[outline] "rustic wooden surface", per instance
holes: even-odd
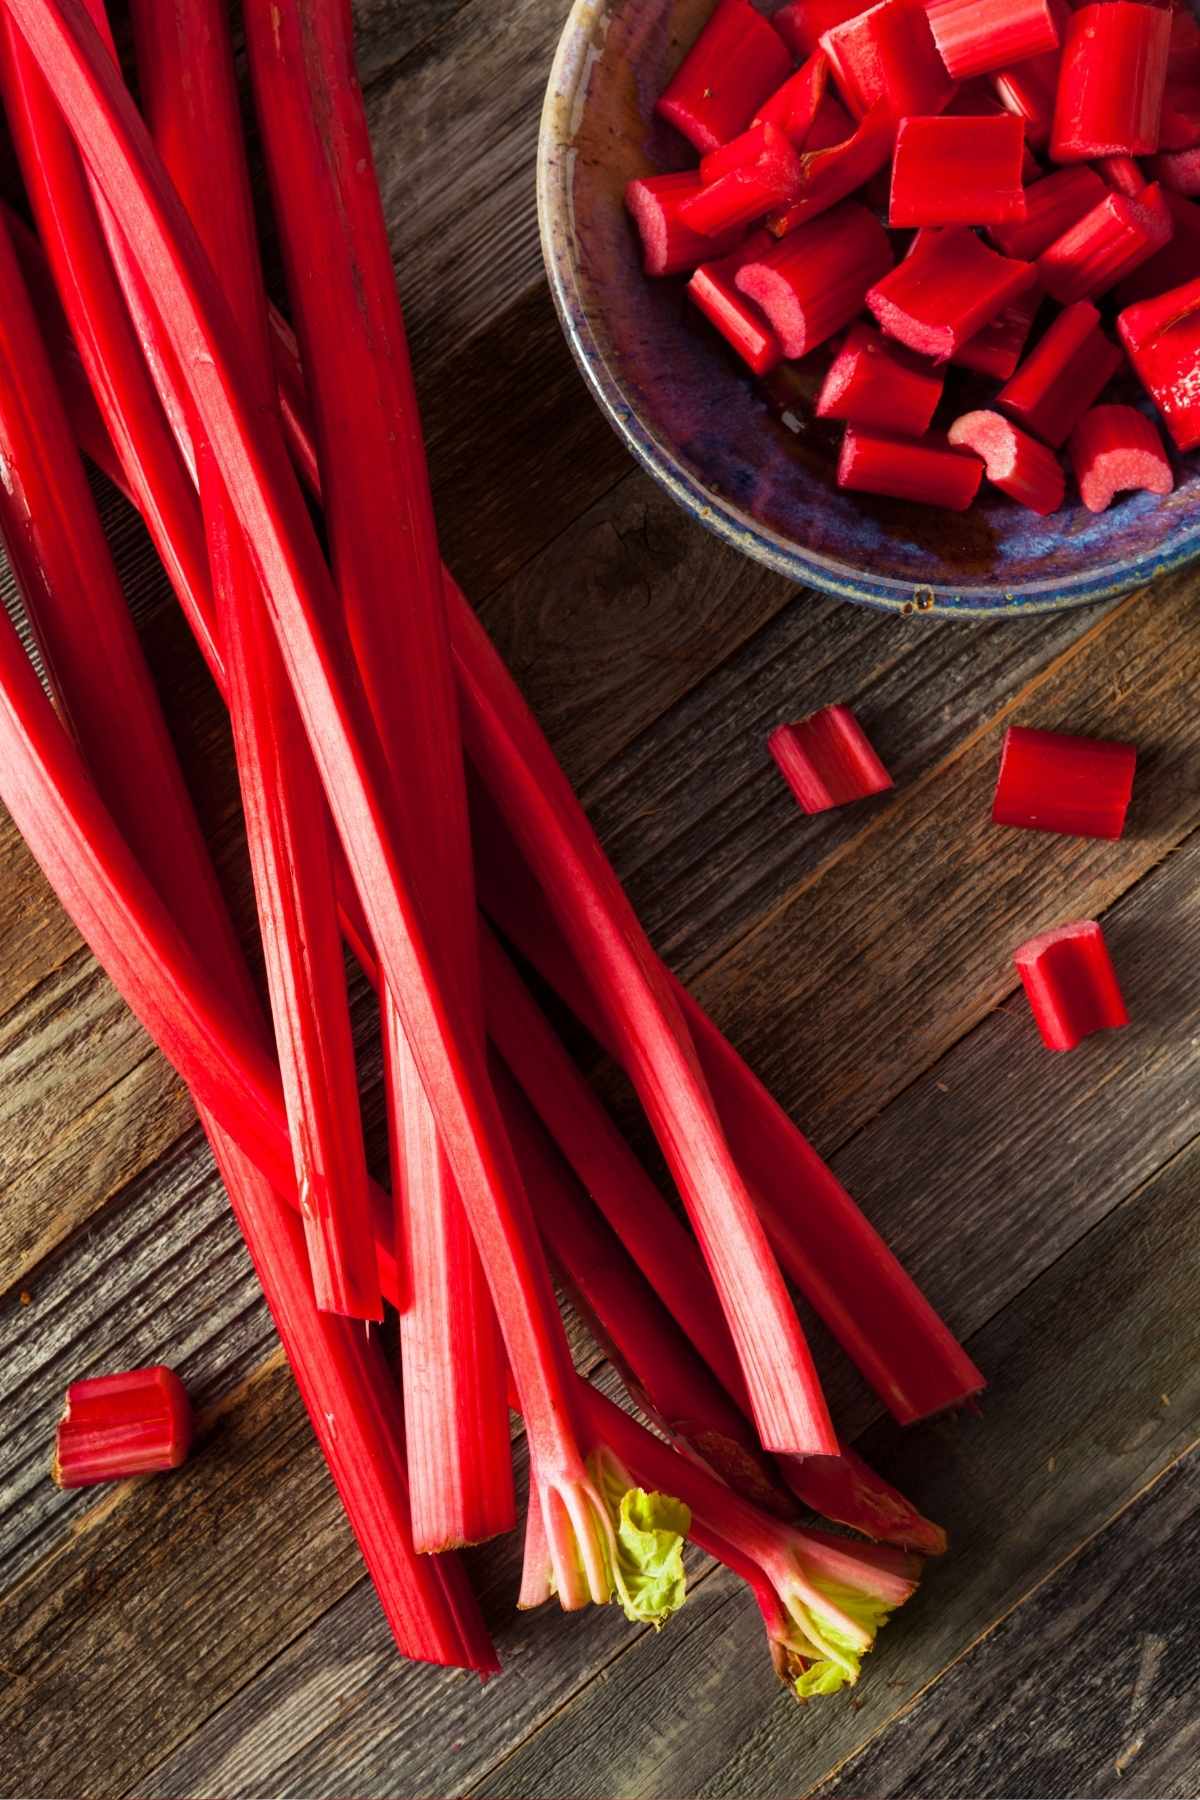
[[[885,1634],[855,1694],[799,1709],[774,1683],[754,1610],[734,1580],[696,1558],[687,1610],[658,1638],[608,1613],[515,1615],[516,1545],[501,1542],[469,1556],[508,1672],[490,1684],[399,1663],[325,1477],[188,1102],[66,924],[6,818],[0,821],[0,1782],[4,1795],[964,1796],[1194,1795],[1200,1790],[1197,1442],[1200,1411],[1200,1035],[1200,644],[1193,575],[1099,609],[985,626],[880,617],[789,588],[693,528],[629,463],[579,385],[541,281],[532,188],[539,96],[567,0],[357,0],[361,61],[420,380],[446,550],[546,725],[658,943],[814,1138],[971,1347],[992,1382],[981,1413],[900,1432],[815,1332],[842,1425],[952,1533],[953,1550]],[[203,1444],[185,1474],[89,1496],[59,1495],[44,1474],[54,1418],[71,1375],[159,1358],[178,1367],[206,1411]],[[1012,720],[1134,738],[1142,751],[1130,831],[1113,845],[992,830],[986,814],[1000,737]],[[223,720],[135,525],[109,497],[105,510],[231,896],[246,919],[246,884]],[[1038,1046],[1009,961],[1013,943],[1060,918],[1102,913],[1135,1022],[1058,1059]],[[836,698],[854,703],[898,780],[894,796],[810,822],[799,817],[763,750],[769,726]],[[578,1331],[580,1365],[612,1376]],[[624,1116],[627,1097],[601,1069],[601,1087]]]

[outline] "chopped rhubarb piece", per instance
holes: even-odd
[[[1175,151],[1188,149],[1200,144],[1200,71],[1185,78],[1173,76],[1169,71],[1164,93],[1159,136],[1159,151]]]
[[[1118,329],[1139,378],[1162,415],[1179,450],[1188,451],[1200,444],[1200,279],[1195,279],[1154,299],[1147,299],[1127,308],[1119,317]]]
[[[699,165],[699,174],[703,189],[707,188],[731,172],[754,162],[761,154],[770,141],[764,127],[769,122],[759,117],[746,130],[725,144],[703,156]],[[777,132],[783,128],[774,120],[772,129]]]
[[[52,1476],[58,1487],[76,1488],[180,1467],[187,1457],[193,1434],[192,1412],[186,1389],[172,1370],[162,1365],[77,1381],[68,1388],[65,1410],[58,1426]]]
[[[1006,259],[989,249],[966,227],[950,227],[922,232],[911,253],[868,292],[865,303],[886,332],[917,351],[939,361],[946,361],[965,343],[1035,283],[1037,273],[1031,263]]]
[[[1200,145],[1161,153],[1153,158],[1150,165],[1152,176],[1165,188],[1188,197],[1200,197]]]
[[[1137,753],[1135,745],[1013,725],[1005,733],[991,817],[996,824],[1076,836],[1116,840],[1122,835],[1133,785]]]
[[[908,441],[847,427],[844,435],[837,470],[838,487],[908,500],[965,512],[976,498],[984,468],[978,457],[952,447],[935,436],[919,441]]]
[[[932,35],[947,70],[956,81],[989,73],[1053,51],[1059,46],[1059,30],[1048,0],[934,0],[927,8]]]
[[[1010,497],[1039,515],[1048,515],[1060,509],[1065,493],[1065,477],[1056,455],[1044,445],[995,411],[979,410],[963,415],[950,427],[948,437],[951,445],[971,449],[983,458],[988,480]]]
[[[1056,49],[1007,67],[990,75],[991,84],[1001,102],[1007,109],[1023,119],[1028,143],[1040,148],[1048,144],[1053,121],[1061,56],[1060,50]],[[1064,39],[1071,15],[1071,7],[1066,0],[1049,0],[1049,7],[1060,45]]]
[[[1130,197],[1138,197],[1149,184],[1139,164],[1132,156],[1116,155],[1096,159],[1095,168],[1109,188]],[[1074,165],[1075,169],[1082,169],[1083,165]]]
[[[987,234],[1003,255],[1027,261],[1034,260],[1063,234],[1104,200],[1109,190],[1094,169],[1081,165],[1054,172],[1032,183],[1025,191],[1025,210],[1023,218],[993,226]]]
[[[777,727],[768,737],[768,748],[803,811],[811,816],[890,789],[894,783],[850,708],[832,704],[799,721]]]
[[[1171,34],[1171,12],[1136,0],[1094,0],[1071,14],[1063,46],[1050,150],[1057,162],[1081,161],[1100,156],[1150,154],[1157,150]]]
[[[679,214],[680,223],[711,241],[750,224],[795,196],[801,180],[801,159],[783,131],[768,122],[752,127],[745,137],[754,140],[750,153],[682,203]],[[713,153],[714,157],[725,155],[725,151]]]
[[[827,30],[819,42],[829,59],[832,74],[851,112],[861,118],[882,101],[893,126],[904,116],[939,113],[950,99],[954,85],[940,58],[923,7],[908,0],[883,0],[878,4]]]
[[[866,183],[884,168],[890,156],[896,129],[882,105],[865,117],[848,138],[821,150],[806,148],[800,158],[801,166],[796,198],[781,212],[768,218],[768,226],[776,236],[784,237],[802,223],[827,211]]]
[[[952,363],[1003,381],[1009,380],[1020,360],[1042,298],[1039,290],[1032,286],[979,332],[960,347],[951,358]]]
[[[790,74],[790,56],[782,38],[748,0],[721,0],[657,103],[656,112],[675,127],[703,154],[716,148],[744,131],[757,110]]]
[[[1200,206],[1169,189],[1163,188],[1164,199],[1172,218],[1174,232],[1166,245],[1119,283],[1115,291],[1116,300],[1122,308],[1142,300],[1158,296],[1200,276]]]
[[[1100,924],[1091,920],[1070,923],[1040,934],[1019,947],[1013,955],[1043,1042],[1049,1050],[1070,1051],[1085,1037],[1102,1030],[1121,1028],[1128,1024],[1128,1015]]]
[[[860,0],[792,0],[772,15],[772,23],[798,59],[809,56],[818,46],[820,39],[826,31],[854,17],[863,10]]]
[[[809,152],[816,152],[844,143],[856,133],[856,123],[839,100],[827,88],[816,110],[813,121],[804,139],[803,148]]]
[[[746,263],[736,276],[736,287],[762,308],[780,340],[786,357],[801,357],[848,324],[861,308],[866,291],[891,265],[891,249],[884,228],[864,207],[850,202],[794,230],[760,260]]]
[[[902,347],[891,342],[872,326],[860,321],[851,326],[843,345],[829,369],[817,399],[815,411],[818,417],[841,420],[901,437],[921,437],[928,429],[944,388],[944,375]]]
[[[736,275],[746,262],[758,259],[774,247],[774,241],[766,231],[755,234],[734,254],[720,261],[701,265],[694,273],[687,287],[688,297],[734,348],[755,374],[764,375],[782,359],[783,349],[775,333],[754,304],[736,290]]]
[[[1163,495],[1173,491],[1174,474],[1157,428],[1152,421],[1132,406],[1115,404],[1096,407],[1084,415],[1070,438],[1070,456],[1084,505],[1094,513],[1104,512],[1118,492],[1137,490]]]
[[[1111,192],[1080,220],[1070,227],[1036,258],[1039,277],[1046,290],[1063,305],[1103,294],[1167,244],[1173,232],[1173,220],[1160,186],[1151,184],[1137,199]]]
[[[984,79],[976,79],[960,84],[942,116],[972,117],[1016,116],[1002,102],[989,82]],[[1023,140],[1022,149],[1022,179],[1027,185],[1037,181],[1045,171],[1027,142],[1022,119]]]
[[[828,59],[818,48],[810,54],[800,69],[790,76],[760,108],[752,124],[770,123],[786,133],[797,147],[804,143],[826,91],[829,71]],[[706,181],[713,178],[705,173]],[[702,162],[702,175],[706,168]]]
[[[719,243],[686,224],[680,216],[684,203],[701,194],[704,185],[698,172],[679,172],[636,178],[627,184],[624,202],[636,225],[642,241],[644,274],[655,278],[692,270],[706,260],[735,248],[741,229],[732,231]]]
[[[1121,352],[1104,334],[1096,308],[1082,300],[1061,312],[999,395],[996,403],[1001,410],[1052,447],[1061,447],[1084,412],[1089,408],[1121,364]]]
[[[991,116],[905,117],[899,123],[891,174],[889,224],[894,228],[942,225],[990,225],[1025,217],[1025,202],[1022,185],[1024,134],[1021,120],[1002,111]]]

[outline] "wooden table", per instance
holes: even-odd
[[[505,1541],[470,1557],[508,1672],[489,1685],[398,1661],[313,1444],[188,1103],[62,917],[7,820],[0,835],[0,1790],[13,1795],[943,1796],[1193,1795],[1198,1791],[1200,1284],[1200,1036],[1200,629],[1188,575],[1104,608],[988,625],[884,617],[794,590],[717,545],[634,470],[586,395],[560,339],[542,279],[533,204],[533,155],[541,90],[566,0],[359,0],[362,64],[422,389],[446,551],[546,725],[658,944],[802,1123],[970,1346],[992,1383],[980,1413],[900,1432],[819,1340],[841,1423],[953,1536],[953,1549],[882,1639],[855,1694],[800,1708],[775,1684],[754,1609],[735,1580],[697,1560],[688,1607],[660,1637],[632,1629],[614,1611],[514,1616],[518,1547]],[[206,1410],[204,1444],[183,1475],[81,1496],[59,1495],[45,1476],[54,1419],[73,1375],[161,1359],[177,1366]],[[1130,829],[1115,845],[992,829],[987,812],[1001,734],[1012,720],[1136,740],[1141,759]],[[108,503],[117,549],[231,888],[249,926],[225,732],[219,709],[129,514]],[[1063,1058],[1040,1049],[1010,961],[1016,942],[1061,919],[1102,914],[1134,1023]],[[897,779],[893,797],[809,821],[801,818],[764,752],[769,727],[835,699],[853,703]]]

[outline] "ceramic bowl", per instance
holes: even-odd
[[[629,449],[678,502],[718,536],[797,582],[890,610],[987,615],[1039,611],[1098,600],[1127,590],[1200,554],[1200,455],[1177,462],[1177,489],[1167,498],[1131,494],[1094,517],[1073,496],[1059,513],[1044,520],[985,487],[972,511],[960,516],[908,503],[839,492],[834,482],[837,436],[810,414],[822,354],[785,369],[772,395],[749,376],[686,302],[681,281],[644,278],[634,235],[621,201],[632,176],[695,163],[688,146],[653,114],[654,101],[711,10],[711,0],[575,0],[556,54],[543,113],[538,168],[539,213],[546,264],[561,323],[589,387]]]

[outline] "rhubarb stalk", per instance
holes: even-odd
[[[1014,951],[1014,960],[1045,1046],[1059,1052],[1073,1050],[1083,1038],[1101,1030],[1121,1028],[1128,1023],[1128,1015],[1100,924],[1089,920],[1059,926],[1030,940]]]
[[[52,1478],[59,1487],[75,1488],[177,1468],[186,1460],[193,1434],[192,1412],[186,1389],[171,1368],[160,1365],[72,1382],[68,1389],[64,1411],[57,1429]]]

